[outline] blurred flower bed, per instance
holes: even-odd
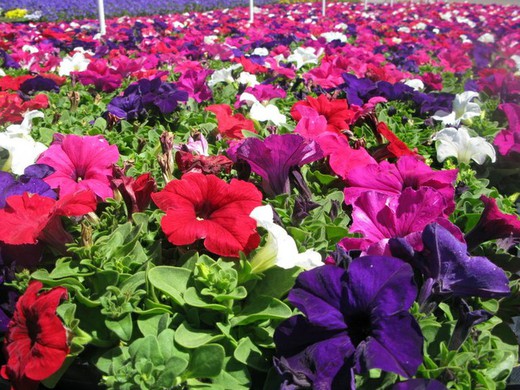
[[[268,4],[258,9],[252,24],[246,8],[108,19],[106,35],[101,36],[96,20],[0,23],[0,332],[4,340],[0,376],[18,390],[32,390],[40,386],[70,388],[71,379],[89,389],[354,389],[504,389],[518,361],[520,306],[519,282],[520,100],[520,6],[445,4],[370,5],[331,3],[324,18],[319,3]],[[28,17],[23,11],[12,11],[12,19]]]
[[[97,18],[98,13],[97,0],[69,0],[65,1],[53,0],[0,0],[0,17],[6,21],[13,20],[44,20],[48,21],[69,20],[81,18]],[[217,8],[226,8],[249,5],[247,0],[177,0],[173,1],[165,0],[153,0],[149,1],[127,0],[118,1],[114,0],[105,0],[104,4],[106,17],[129,15],[133,16],[165,14],[169,13],[207,10]],[[260,6],[275,2],[272,0],[257,0],[254,5]]]

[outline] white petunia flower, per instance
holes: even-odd
[[[328,43],[329,43],[335,40],[339,40],[341,42],[346,43],[347,41],[347,37],[345,34],[338,32],[325,32],[327,33],[322,33],[320,36],[325,38],[327,42]]]
[[[484,33],[486,34],[481,35],[478,39],[479,42],[486,43],[493,43],[495,42],[495,38],[493,34],[489,33]]]
[[[41,153],[47,149],[45,145],[36,141],[29,135],[32,127],[32,120],[37,117],[44,117],[43,113],[36,110],[25,113],[23,123],[8,126],[5,132],[0,133],[0,147],[8,151],[10,156],[0,169],[10,171],[18,175],[22,174],[27,166],[34,164]]]
[[[481,116],[481,107],[476,103],[470,101],[479,96],[478,92],[470,91],[466,91],[461,94],[456,95],[453,102],[453,110],[451,113],[441,110],[437,111],[432,117],[434,119],[440,121],[445,125],[459,125],[461,121],[464,121],[477,116]]]
[[[239,64],[235,64],[227,68],[216,70],[211,76],[209,81],[208,82],[208,86],[211,87],[221,82],[230,83],[234,82],[235,80],[233,77],[232,72],[237,69],[243,66]]]
[[[299,46],[294,52],[294,53],[289,56],[287,60],[289,62],[296,62],[297,70],[307,64],[318,64],[318,55],[316,55],[316,50],[312,47],[304,48]]]
[[[278,126],[286,123],[286,116],[280,113],[278,107],[272,104],[263,105],[259,102],[257,102],[252,105],[250,112],[250,116],[251,118],[261,122],[270,121],[275,125]]]
[[[60,76],[69,76],[73,72],[81,72],[86,70],[90,62],[90,59],[86,58],[82,52],[76,51],[72,56],[68,55],[63,58],[58,68],[58,72]]]
[[[240,84],[246,85],[250,87],[253,87],[259,84],[255,75],[244,71],[239,76],[237,80]]]
[[[424,89],[425,87],[425,86],[422,80],[418,79],[412,79],[404,82],[406,85],[412,88],[416,91],[420,91]]]
[[[269,55],[269,53],[268,49],[262,47],[258,47],[257,49],[256,47],[252,53],[252,55],[264,56],[264,57]]]
[[[256,207],[249,216],[257,221],[257,225],[267,230],[268,236],[265,245],[257,251],[251,262],[253,268],[253,272],[260,273],[276,265],[282,268],[289,269],[297,266],[306,269],[311,269],[323,265],[320,254],[313,250],[308,250],[302,253],[299,253],[294,239],[280,226],[273,222],[273,208],[269,205]]]
[[[481,166],[489,156],[492,162],[496,162],[496,152],[493,146],[483,138],[478,136],[472,137],[469,134],[469,129],[463,126],[458,129],[451,127],[446,128],[435,134],[433,138],[436,142],[437,158],[438,162],[443,162],[446,158],[451,157],[457,158],[458,162],[469,164],[471,159],[474,161]]]

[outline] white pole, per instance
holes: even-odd
[[[97,1],[98,5],[98,12],[99,18],[100,32],[101,36],[106,35],[106,25],[105,21],[104,4],[104,0],[99,0]]]
[[[325,16],[326,14],[326,0],[322,0],[322,15]]]
[[[390,4],[393,8],[394,2],[394,0],[390,0]]]
[[[367,10],[368,2],[368,0],[364,0],[364,6],[365,12]]]
[[[249,22],[252,23],[254,22],[254,0],[250,0],[249,2],[250,16]]]

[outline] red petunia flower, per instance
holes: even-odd
[[[246,130],[257,133],[251,120],[247,119],[241,114],[237,114],[233,115],[230,106],[226,104],[215,104],[207,107],[206,110],[212,112],[216,115],[218,123],[218,130],[221,135],[226,138],[239,139],[245,138],[244,137],[241,130]]]
[[[151,193],[157,190],[155,179],[148,173],[143,174],[136,178],[125,176],[123,170],[118,167],[114,167],[114,174],[115,178],[112,181],[113,185],[118,189],[126,205],[129,215],[135,212],[141,212],[145,210],[151,202]]]
[[[48,107],[49,103],[48,97],[44,94],[37,94],[32,99],[25,101],[16,93],[12,93],[3,91],[0,91],[0,125],[7,122],[18,123],[23,120],[23,114],[28,111],[41,109]]]
[[[340,132],[349,129],[350,125],[352,125],[357,118],[356,111],[350,110],[346,99],[330,99],[325,95],[321,95],[317,98],[313,98],[312,96],[307,96],[307,100],[298,102],[291,108],[291,114],[294,120],[298,121],[302,118],[302,114],[298,108],[298,107],[303,106],[311,107],[317,111],[319,115],[323,115],[327,121],[327,131]]]
[[[18,300],[14,314],[9,324],[5,340],[4,352],[8,363],[2,366],[0,373],[2,377],[11,381],[12,389],[23,390],[37,389],[39,382],[49,377],[60,369],[69,351],[66,329],[56,314],[56,310],[61,300],[67,298],[67,290],[63,287],[56,287],[48,291],[38,294],[43,286],[40,281],[32,281],[24,294]]]
[[[10,245],[36,244],[40,239],[62,250],[65,248],[64,244],[71,241],[71,237],[64,229],[61,223],[60,216],[81,216],[95,210],[97,204],[93,193],[89,191],[84,191],[62,197],[57,201],[53,199],[35,194],[31,195],[27,194],[10,196],[6,201],[6,207],[0,210],[0,241]]]
[[[254,208],[262,204],[262,196],[260,192],[253,184],[234,179],[229,184],[213,175],[206,175],[199,173],[188,173],[183,176],[181,180],[170,181],[163,191],[152,194],[152,198],[159,208],[167,212],[161,222],[162,229],[172,244],[177,245],[189,245],[200,239],[204,239],[204,245],[208,251],[222,256],[239,257],[240,250],[247,253],[258,246],[260,239],[256,229],[256,222],[249,215]]]
[[[398,158],[404,156],[415,156],[422,160],[425,159],[418,154],[416,149],[412,150],[400,139],[394,134],[384,122],[378,122],[376,132],[381,135],[388,140],[388,144],[385,144],[382,149],[377,150],[373,155],[376,160],[380,161],[386,158]]]

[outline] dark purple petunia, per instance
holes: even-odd
[[[147,93],[142,96],[144,106],[156,106],[163,115],[170,114],[177,108],[179,102],[188,100],[188,92],[178,89],[175,83],[161,82],[158,88]]]
[[[20,176],[16,179],[11,173],[0,171],[0,208],[4,208],[6,203],[7,198],[13,195],[20,195],[26,192],[33,194],[37,194],[54,199],[57,199],[57,193],[42,179],[54,172],[52,168],[44,164],[35,164],[28,167],[24,170],[24,174]]]
[[[290,192],[290,186],[289,175],[293,170],[306,164],[323,158],[323,153],[318,145],[314,141],[310,141],[297,134],[286,134],[282,135],[274,134],[267,137],[263,141],[257,138],[248,138],[238,147],[233,155],[238,160],[244,160],[251,166],[251,170],[263,178],[262,184],[265,191],[270,195],[276,195]]]
[[[353,104],[359,106],[363,106],[364,102],[368,101],[369,98],[377,95],[375,95],[377,88],[376,84],[371,80],[367,78],[358,78],[352,74],[345,73],[341,76],[344,79],[345,83],[340,86],[347,95],[347,100],[349,104]]]
[[[140,96],[136,94],[131,94],[127,96],[118,96],[113,98],[107,106],[107,112],[120,119],[124,119],[128,121],[133,121],[138,119],[146,114],[146,111],[142,103],[142,100]]]
[[[284,388],[289,389],[296,383],[308,383],[312,389],[355,389],[354,374],[364,373],[373,368],[394,372],[405,377],[413,376],[422,362],[423,337],[417,322],[408,311],[415,299],[417,292],[410,265],[397,258],[378,256],[368,256],[356,259],[350,265],[348,271],[334,266],[323,266],[300,274],[287,299],[304,314],[291,317],[277,327],[274,336],[278,357],[277,368],[284,376]]]
[[[20,86],[20,91],[27,95],[31,95],[35,93],[35,92],[46,91],[59,92],[59,87],[54,80],[40,76],[38,75],[23,82]]]
[[[461,242],[451,234],[448,230],[436,223],[432,223],[425,227],[422,236],[424,250],[420,253],[414,253],[410,245],[403,239],[391,239],[389,243],[392,254],[407,260],[420,270],[424,276],[425,281],[420,294],[420,301],[423,302],[433,293],[437,295],[445,295],[450,294],[460,297],[477,296],[486,298],[501,297],[509,295],[510,291],[508,278],[502,269],[498,267],[485,257],[472,257],[468,255],[466,244]]]

